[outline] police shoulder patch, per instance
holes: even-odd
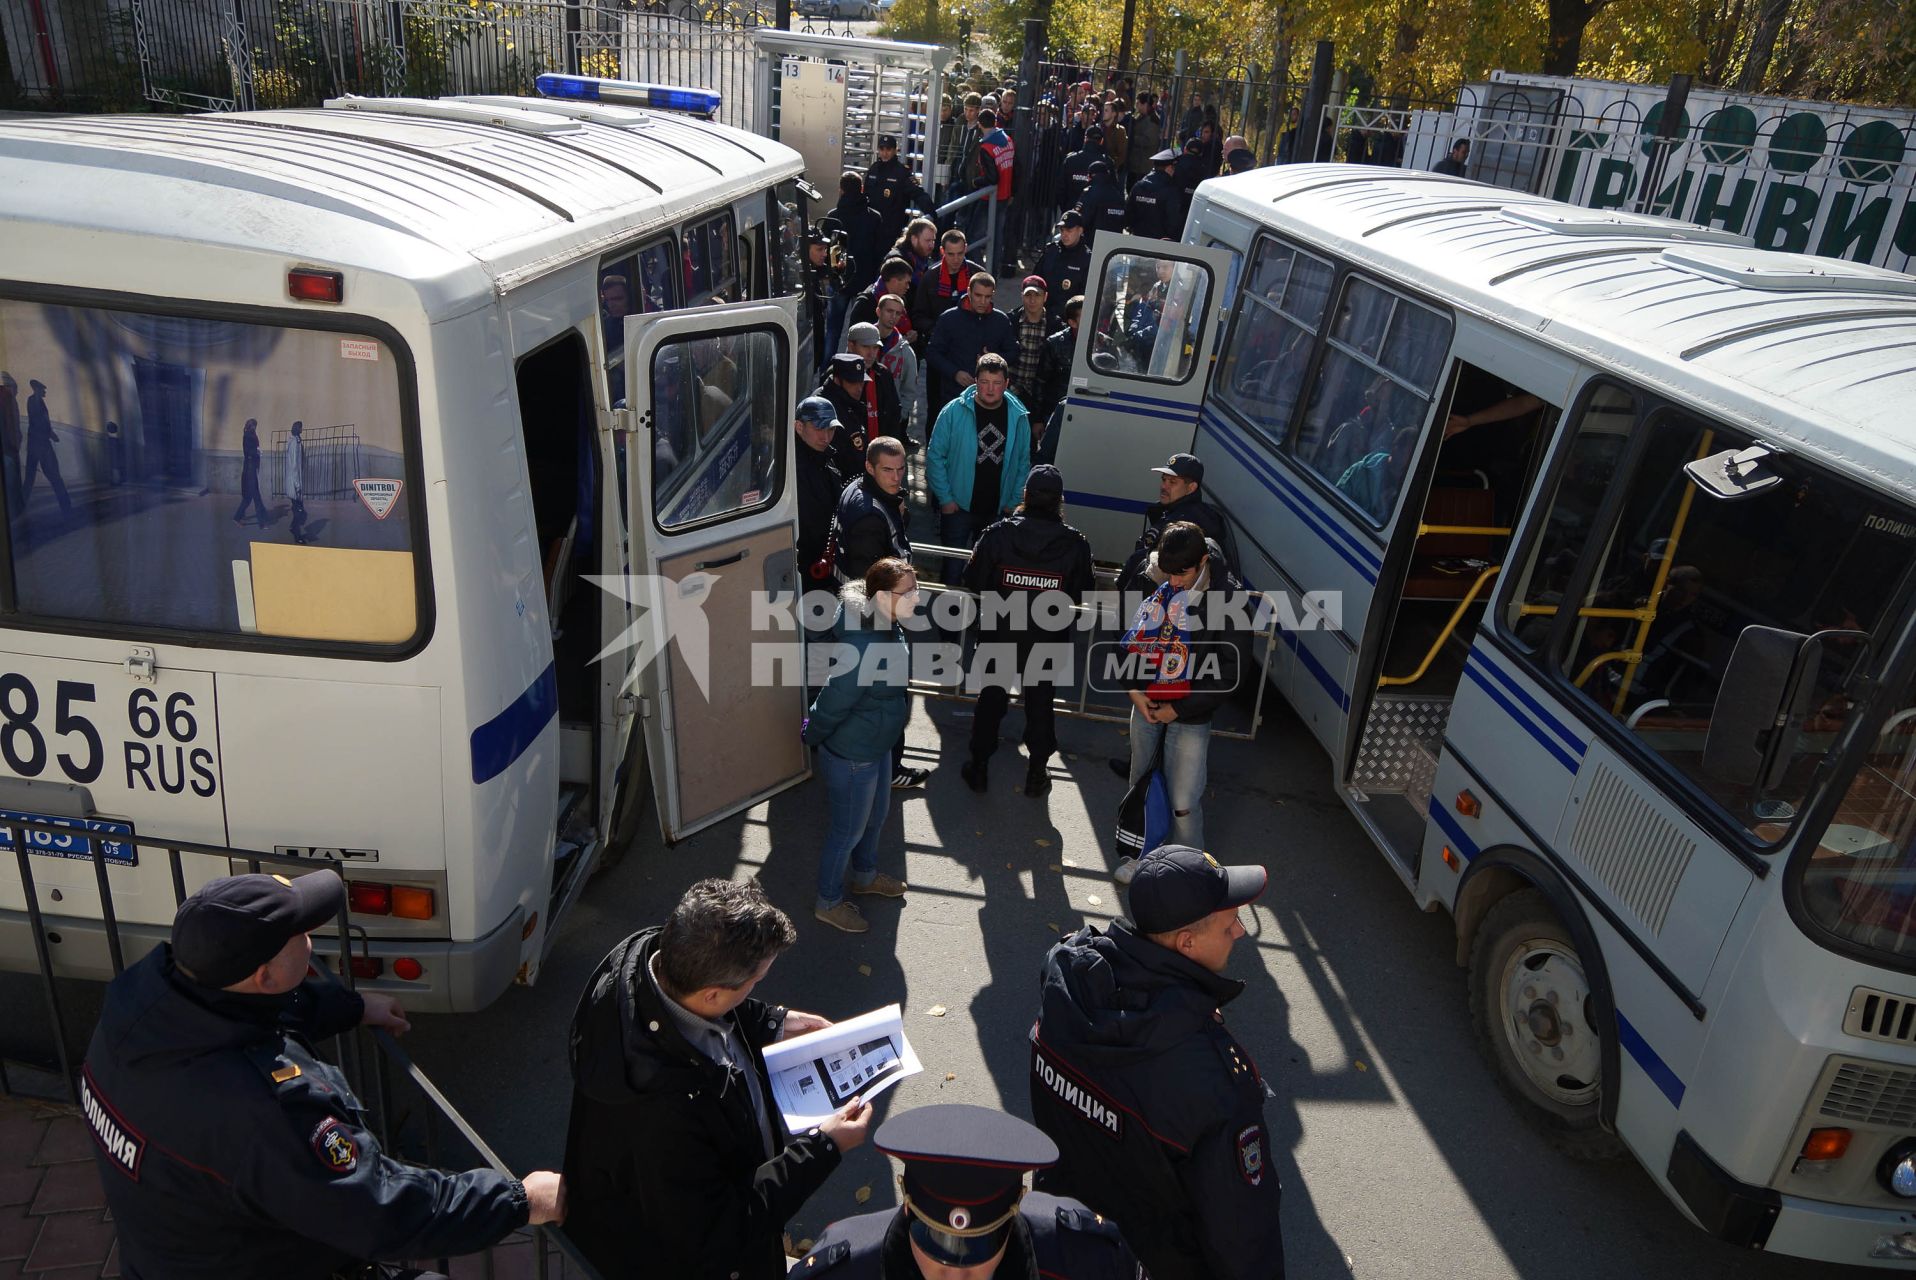
[[[1264,1159],[1265,1135],[1261,1123],[1248,1126],[1239,1131],[1236,1140],[1236,1152],[1239,1171],[1244,1181],[1253,1186],[1260,1185],[1264,1175]]]
[[[310,1141],[312,1149],[322,1165],[335,1174],[347,1174],[357,1169],[358,1147],[352,1135],[337,1117],[327,1116],[314,1128]]]

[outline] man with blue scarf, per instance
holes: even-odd
[[[1202,806],[1212,715],[1236,687],[1239,676],[1237,649],[1216,610],[1207,608],[1206,593],[1229,590],[1234,581],[1221,551],[1196,524],[1181,520],[1166,528],[1144,571],[1154,586],[1120,645],[1131,660],[1128,694],[1131,700],[1129,781],[1134,784],[1154,767],[1162,768],[1172,810],[1172,843],[1203,848]],[[1126,858],[1115,872],[1118,883],[1129,883],[1136,861]]]

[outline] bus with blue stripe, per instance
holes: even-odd
[[[166,940],[178,896],[246,864],[204,849],[261,851],[337,868],[347,882],[355,980],[422,1011],[473,1010],[536,978],[562,918],[654,807],[665,840],[680,839],[810,775],[795,734],[738,734],[738,724],[798,723],[804,690],[750,680],[748,634],[783,643],[752,598],[798,585],[788,427],[804,353],[795,322],[807,278],[803,158],[780,143],[714,122],[710,91],[550,75],[540,97],[342,98],[320,107],[201,116],[23,117],[0,122],[0,157],[45,179],[0,193],[0,231],[14,249],[0,277],[0,422],[31,442],[0,450],[0,818],[37,822],[0,877],[0,968],[103,979]]]
[[[1892,1269],[1916,1260],[1916,529],[1916,278],[1872,266],[1769,251],[1725,231],[1619,210],[1589,210],[1433,173],[1295,164],[1203,183],[1179,242],[1100,236],[1056,457],[1100,560],[1121,560],[1138,532],[1152,467],[1185,450],[1205,461],[1203,496],[1229,517],[1246,581],[1266,592],[1335,594],[1334,624],[1287,633],[1264,667],[1331,758],[1339,795],[1419,907],[1449,912],[1485,1059],[1516,1104],[1573,1156],[1632,1155],[1692,1222],[1738,1247]]]

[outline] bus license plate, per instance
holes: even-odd
[[[69,829],[72,834],[37,831],[22,831],[28,852],[49,857],[89,860],[93,857],[94,836],[115,836],[127,839],[100,839],[99,844],[104,861],[111,864],[132,867],[137,865],[137,846],[133,841],[134,829],[129,823],[104,820],[57,817],[0,809],[0,823],[11,820],[36,822]],[[0,850],[14,850],[12,830],[0,824]]]

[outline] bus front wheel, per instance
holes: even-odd
[[[1481,1047],[1505,1088],[1529,1119],[1565,1154],[1580,1160],[1610,1160],[1625,1153],[1619,1138],[1601,1128],[1602,1049],[1592,994],[1577,947],[1541,892],[1528,888],[1497,901],[1481,924],[1471,950],[1470,999]]]

